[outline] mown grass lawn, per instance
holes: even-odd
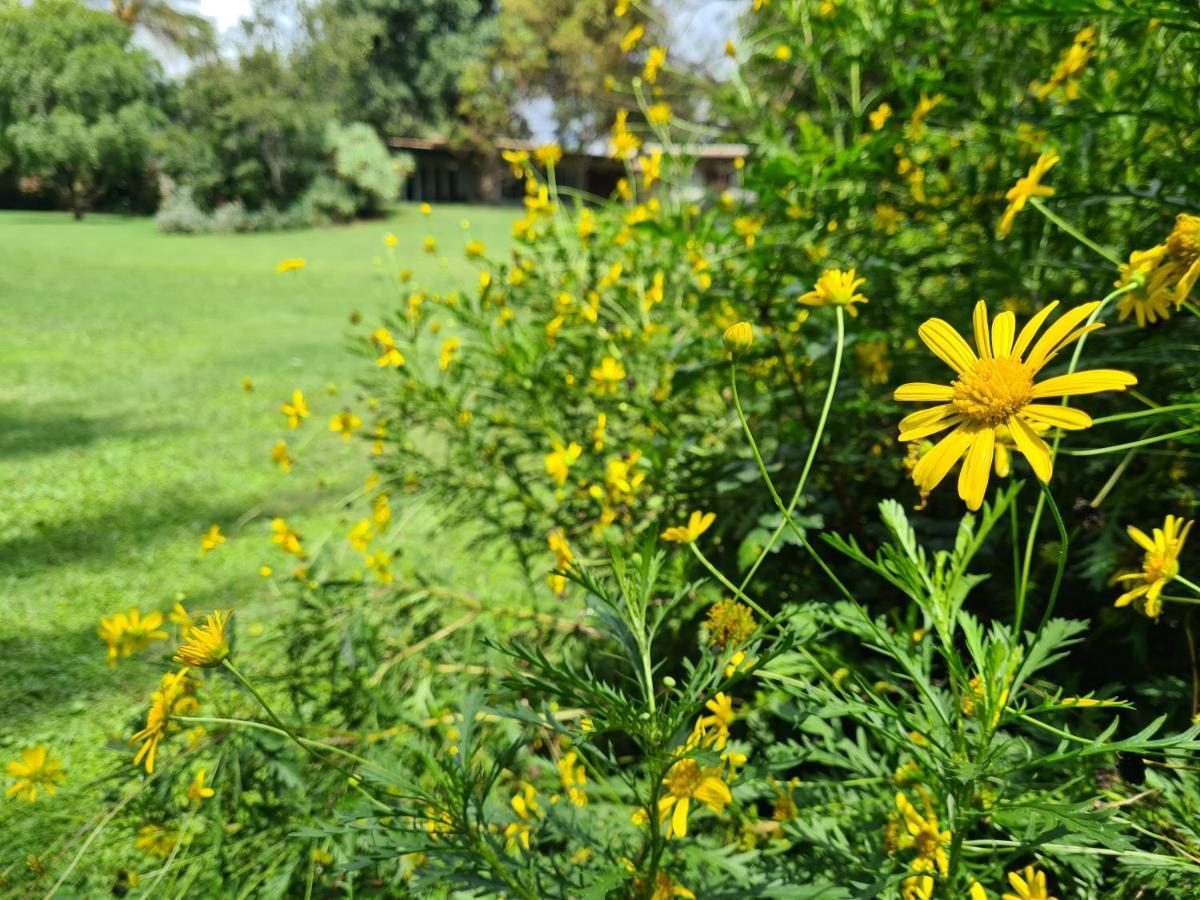
[[[356,407],[354,380],[365,364],[348,347],[351,311],[364,314],[358,334],[396,301],[395,267],[408,267],[425,286],[448,288],[455,277],[473,285],[475,277],[460,248],[473,236],[494,250],[507,244],[511,210],[446,206],[423,218],[414,207],[401,207],[391,219],[346,228],[261,235],[166,236],[156,232],[151,221],[95,215],[78,224],[64,214],[0,213],[0,493],[0,582],[4,606],[0,636],[0,763],[17,757],[21,748],[44,743],[63,759],[68,776],[59,796],[30,805],[0,798],[0,875],[33,854],[48,857],[48,868],[60,868],[64,844],[77,844],[103,809],[108,786],[93,784],[128,752],[128,726],[143,713],[161,661],[127,659],[112,671],[96,632],[100,617],[121,609],[168,610],[179,595],[195,610],[236,606],[245,632],[270,615],[272,588],[257,572],[266,563],[284,575],[292,568],[269,540],[268,523],[275,514],[292,518],[314,532],[341,526],[340,500],[360,485],[368,466],[365,441],[343,443],[327,430],[329,418],[345,405]],[[300,434],[288,434],[279,405],[297,387],[306,391],[313,413]],[[278,437],[300,446],[311,437],[295,472],[282,475],[267,458]],[[206,558],[199,558],[201,533],[219,522],[229,541]],[[420,250],[425,234],[435,235],[448,267]],[[286,257],[305,257],[306,269],[283,276],[275,265]],[[382,239],[390,229],[400,238],[392,265]]]

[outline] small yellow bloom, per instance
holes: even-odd
[[[230,648],[225,635],[226,626],[232,612],[215,611],[207,616],[204,625],[190,627],[184,637],[184,641],[177,650],[174,661],[187,666],[210,668],[220,665],[230,653]]]
[[[690,805],[693,800],[703,804],[715,812],[719,812],[732,801],[732,794],[722,778],[720,768],[702,768],[695,759],[687,758],[680,760],[673,765],[662,782],[667,790],[659,802],[659,821],[668,821],[667,838],[685,837],[687,833],[687,823]]]
[[[1045,873],[1032,866],[1026,866],[1021,873],[1007,873],[1007,880],[1016,893],[1003,893],[1003,900],[1057,900],[1049,894]]]
[[[362,422],[360,417],[348,410],[343,410],[332,417],[329,426],[330,431],[336,433],[340,433],[343,440],[348,441],[352,438],[353,432],[361,426]]]
[[[424,202],[419,205],[419,210],[422,216],[429,216],[432,211],[432,207],[428,202]]]
[[[281,261],[277,266],[277,272],[282,274],[295,271],[299,271],[305,268],[307,262],[302,258],[289,258]]]
[[[659,73],[665,64],[667,56],[667,52],[664,47],[654,46],[649,49],[643,72],[643,77],[646,82],[650,84],[655,84]]]
[[[365,553],[372,539],[372,533],[371,522],[367,519],[363,519],[358,522],[350,531],[347,536],[347,540],[351,544],[352,548],[361,553]]]
[[[273,572],[272,566],[264,565],[259,567],[259,572],[260,576],[264,578],[268,578],[272,576]]]
[[[254,383],[252,379],[247,376],[242,379],[241,384],[243,390],[247,392],[252,392],[254,389]]]
[[[709,610],[706,621],[708,644],[723,650],[743,644],[754,633],[756,626],[753,613],[750,608],[734,600],[726,598],[713,605]]]
[[[390,367],[402,367],[405,363],[405,359],[402,353],[398,350],[393,336],[387,328],[381,327],[373,332],[370,337],[371,342],[375,345],[380,355],[376,360],[376,364],[381,368]]]
[[[377,529],[381,529],[389,523],[391,519],[390,496],[386,493],[381,493],[375,499],[373,503],[372,514]]]
[[[555,484],[564,485],[569,476],[569,470],[578,460],[582,453],[582,447],[575,441],[564,447],[560,442],[554,442],[554,449],[545,458],[545,467],[548,474]]]
[[[560,757],[557,765],[561,781],[571,803],[576,806],[582,808],[587,805],[587,795],[585,790],[587,782],[586,772],[583,766],[578,763],[578,755],[574,750]]]
[[[193,780],[187,791],[187,799],[192,802],[198,804],[204,800],[213,797],[216,792],[205,784],[206,772],[206,768],[200,768],[196,773]]]
[[[156,824],[148,824],[138,829],[138,836],[135,841],[135,847],[145,852],[149,855],[161,858],[169,857],[179,841],[178,833]]]
[[[694,510],[685,526],[674,526],[662,531],[661,538],[666,541],[684,544],[694,543],[712,524],[715,520],[715,513],[702,513]]]
[[[1008,202],[997,229],[998,237],[1003,238],[1008,237],[1016,216],[1024,207],[1031,197],[1052,197],[1055,193],[1054,188],[1040,184],[1041,180],[1061,159],[1053,149],[1041,153],[1038,159],[1030,169],[1027,175],[1019,179],[1013,187],[1006,193],[1005,198]]]
[[[883,102],[870,113],[868,117],[872,130],[877,131],[881,130],[893,113],[893,109],[887,102]]]
[[[551,143],[538,147],[534,152],[534,157],[541,166],[548,169],[556,166],[561,162],[563,155],[562,147],[555,143]]]
[[[395,248],[398,244],[398,237],[393,233],[390,232],[385,235],[384,242],[388,248]]]
[[[606,356],[601,360],[601,366],[591,369],[591,378],[599,393],[604,394],[615,394],[620,384],[626,377],[626,371],[622,363],[614,358]]]
[[[791,59],[792,55],[792,51],[790,47],[781,43],[774,49],[774,58],[781,61],[787,61]]]
[[[814,288],[801,296],[798,302],[810,306],[820,306],[831,305],[844,307],[851,316],[857,316],[856,304],[864,304],[868,302],[865,296],[857,292],[859,287],[865,284],[865,279],[857,277],[856,269],[852,268],[847,271],[836,269],[825,270],[819,278]]]
[[[217,524],[213,524],[202,537],[201,542],[201,556],[206,556],[218,546],[226,543],[226,538],[221,532],[221,527]]]
[[[44,744],[34,747],[22,749],[20,761],[10,761],[6,768],[7,774],[17,780],[5,790],[5,796],[15,796],[19,799],[31,803],[36,802],[40,790],[53,797],[57,791],[56,785],[62,782],[65,777],[61,760],[51,756]]]
[[[669,103],[665,102],[661,102],[650,105],[647,109],[647,121],[654,126],[660,126],[669,124],[672,118],[673,112]]]
[[[437,252],[437,243],[435,237],[428,235],[423,238],[423,248],[426,253],[433,254]]]
[[[1167,514],[1162,528],[1153,528],[1151,537],[1135,526],[1128,526],[1127,533],[1145,552],[1141,571],[1118,576],[1117,581],[1135,582],[1134,586],[1115,601],[1115,606],[1124,607],[1136,601],[1149,618],[1157,619],[1161,613],[1162,605],[1161,595],[1166,585],[1180,575],[1179,556],[1194,522],[1190,520],[1185,522],[1181,517]]]
[[[162,614],[156,611],[149,613],[143,617],[138,610],[130,608],[127,612],[119,612],[110,617],[101,619],[98,635],[108,647],[107,658],[110,666],[115,666],[118,657],[127,657],[146,648],[152,640],[165,640],[169,636],[161,628],[164,620]]]
[[[439,368],[443,371],[448,371],[455,358],[455,355],[461,346],[461,341],[454,337],[445,339],[442,345],[439,358]]]
[[[299,427],[300,421],[309,416],[309,410],[303,393],[298,389],[293,391],[291,402],[285,402],[281,407],[281,412],[287,417],[289,428],[293,430]]]
[[[621,39],[619,44],[620,50],[624,53],[629,53],[635,48],[644,35],[645,31],[644,26],[637,24],[627,31]]]
[[[556,595],[562,595],[566,588],[567,580],[566,576],[558,573],[567,571],[573,566],[575,559],[574,555],[562,531],[557,529],[549,533],[547,538],[550,551],[555,555],[555,572],[549,576],[550,586]]]
[[[292,470],[295,460],[290,456],[287,443],[281,439],[273,447],[271,453],[271,459],[279,468],[282,472],[287,473]]]
[[[482,257],[486,251],[486,246],[482,241],[476,240],[472,240],[467,243],[464,250],[465,254],[468,259],[476,259]]]
[[[272,535],[272,541],[278,545],[285,552],[302,558],[303,552],[299,534],[290,528],[283,518],[274,518],[271,523]]]

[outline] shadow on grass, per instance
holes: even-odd
[[[18,458],[43,455],[61,450],[87,447],[99,440],[121,436],[149,434],[151,429],[130,429],[121,421],[99,417],[88,417],[69,410],[56,410],[51,407],[33,406],[16,407],[10,404],[0,405],[0,458]]]

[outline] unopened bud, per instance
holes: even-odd
[[[749,322],[741,321],[731,326],[724,332],[723,341],[725,350],[735,357],[744,353],[750,348],[753,342],[753,330]]]

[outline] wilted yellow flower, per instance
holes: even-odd
[[[332,416],[329,426],[330,432],[340,433],[343,440],[347,441],[351,439],[353,432],[361,426],[362,422],[361,418],[349,410],[344,410]]]
[[[207,616],[204,624],[190,627],[184,636],[184,641],[177,650],[174,660],[183,665],[204,668],[211,668],[220,665],[229,654],[230,650],[225,634],[225,629],[232,612],[215,611]]]
[[[461,340],[452,337],[446,339],[442,345],[439,358],[439,368],[443,371],[447,371],[455,359],[455,355],[461,346]]]
[[[40,790],[53,797],[57,791],[56,785],[62,782],[65,778],[61,760],[51,756],[44,744],[34,747],[22,749],[20,761],[10,761],[6,768],[7,774],[17,780],[5,790],[5,796],[16,796],[17,799],[32,803],[36,801]]]
[[[926,119],[945,99],[945,94],[937,93],[932,98],[922,91],[916,108],[911,117],[911,135],[913,139],[918,139],[924,134],[924,124]]]
[[[643,72],[643,77],[646,82],[650,84],[654,84],[660,71],[666,62],[667,52],[664,47],[654,46],[649,49]]]
[[[221,532],[220,524],[213,524],[202,537],[201,542],[201,556],[205,556],[218,546],[226,543],[226,538]]]
[[[743,644],[754,633],[756,626],[753,613],[750,608],[734,600],[726,598],[713,605],[707,614],[706,625],[709,645],[725,650]]]
[[[305,268],[307,262],[302,258],[289,258],[281,261],[277,266],[277,273],[286,273],[295,271],[299,271]]]
[[[937,405],[906,416],[900,424],[900,441],[917,441],[952,427],[952,431],[918,461],[912,473],[917,487],[930,492],[965,454],[958,486],[959,494],[971,510],[978,509],[984,499],[994,458],[997,428],[1006,426],[1020,452],[1027,459],[1039,481],[1048,482],[1052,467],[1050,450],[1034,430],[1037,423],[1068,430],[1086,429],[1092,425],[1091,417],[1077,409],[1034,401],[1114,390],[1124,390],[1138,382],[1130,372],[1103,369],[1064,374],[1035,384],[1034,378],[1060,351],[1102,324],[1083,325],[1100,304],[1094,301],[1067,311],[1035,342],[1036,334],[1059,303],[1055,301],[1040,310],[1017,335],[1015,314],[1005,311],[996,316],[989,327],[986,305],[982,300],[975,307],[973,319],[978,356],[952,326],[938,318],[927,320],[917,332],[932,352],[955,371],[957,378],[949,385],[914,383],[900,386],[893,396],[900,401],[933,402]]]
[[[591,368],[591,378],[600,394],[615,394],[620,384],[626,377],[626,371],[622,363],[614,358],[606,356],[602,359],[600,367]]]
[[[666,541],[685,544],[694,543],[712,524],[716,520],[715,512],[703,513],[695,511],[690,514],[688,522],[685,526],[674,526],[662,531],[661,538]]]
[[[159,745],[168,732],[172,714],[179,710],[184,701],[191,701],[184,709],[196,706],[191,694],[195,686],[187,679],[188,669],[184,668],[176,673],[168,673],[163,676],[159,689],[153,693],[145,727],[133,735],[129,742],[142,744],[132,762],[135,766],[144,765],[146,772],[152,775]]]
[[[854,317],[858,314],[855,305],[869,302],[865,296],[857,292],[859,287],[865,284],[865,279],[857,276],[856,269],[852,268],[846,271],[835,269],[825,270],[818,279],[813,289],[800,296],[798,302],[810,306],[822,306],[831,305],[844,307],[847,313]]]
[[[303,392],[298,389],[293,391],[291,402],[282,403],[281,412],[287,417],[289,428],[294,430],[299,426],[301,419],[308,417],[309,411]]]
[[[1032,866],[1026,866],[1021,873],[1007,873],[1007,879],[1015,893],[1003,893],[1003,900],[1057,900],[1048,893],[1046,874]]]
[[[1009,236],[1015,216],[1024,208],[1030,197],[1049,197],[1054,195],[1055,191],[1052,187],[1041,185],[1040,181],[1061,159],[1053,149],[1041,153],[1038,159],[1030,169],[1027,175],[1019,179],[1013,187],[1006,193],[1005,198],[1008,202],[997,229],[998,236],[1002,238]]]
[[[1161,595],[1164,587],[1179,575],[1179,555],[1194,523],[1173,515],[1167,515],[1162,528],[1153,528],[1151,537],[1135,526],[1127,526],[1127,533],[1145,552],[1141,571],[1118,576],[1116,581],[1137,583],[1119,597],[1113,605],[1123,607],[1137,601],[1149,618],[1157,619],[1161,613],[1162,606]]]
[[[179,834],[173,831],[156,824],[148,824],[140,828],[134,846],[150,855],[161,858],[169,857],[179,840]]]
[[[886,102],[882,102],[868,116],[871,127],[874,131],[878,131],[883,128],[886,123],[893,113],[893,108]]]

